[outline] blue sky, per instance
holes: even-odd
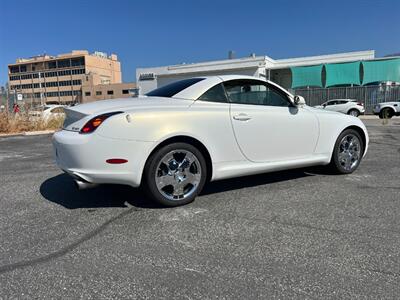
[[[7,64],[14,62],[17,57],[28,57],[43,53],[54,55],[80,49],[96,50],[118,54],[122,67],[124,81],[135,81],[135,67],[155,66],[203,61],[226,58],[229,50],[234,50],[237,57],[247,56],[251,53],[270,56],[274,58],[285,58],[360,50],[375,49],[378,57],[400,51],[400,28],[398,21],[400,10],[400,1],[390,0],[338,0],[332,1],[316,0],[234,1],[218,0],[208,1],[161,1],[151,0],[143,1],[116,0],[112,1],[58,0],[0,0],[1,23],[0,28],[0,86],[7,82]]]

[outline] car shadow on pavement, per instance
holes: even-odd
[[[43,182],[40,187],[40,193],[45,199],[63,206],[69,209],[85,208],[118,207],[127,207],[127,204],[141,208],[148,208],[155,209],[163,207],[147,199],[140,189],[124,185],[101,185],[91,188],[83,190],[78,190],[72,178],[66,174],[59,174]],[[325,168],[313,167],[315,168],[307,168],[284,171],[241,177],[213,182],[206,184],[200,195],[209,195],[249,187],[254,187],[284,181],[288,181],[304,177],[319,175],[330,175],[329,171]]]
[[[161,208],[161,206],[147,200],[141,190],[124,185],[101,185],[91,188],[83,190],[78,190],[72,178],[66,174],[60,174],[44,181],[40,187],[40,193],[45,199],[63,206],[69,209],[85,208],[118,207],[127,207],[127,204],[137,207],[146,208]]]

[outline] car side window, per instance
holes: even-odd
[[[214,102],[220,102],[224,103],[228,102],[224,88],[222,84],[223,83],[220,83],[211,88],[200,96],[197,100],[200,100]]]
[[[336,104],[336,101],[329,101],[329,103],[328,101],[326,105],[328,106]]]
[[[282,92],[273,87],[268,84],[261,81],[253,80],[232,80],[224,83],[225,89],[227,94],[229,98],[232,103],[245,104],[287,107],[290,103],[286,95]]]

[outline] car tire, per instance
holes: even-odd
[[[360,114],[360,112],[356,109],[352,109],[348,111],[348,115],[355,116],[353,117],[358,117]]]
[[[206,181],[207,173],[206,161],[202,153],[197,148],[190,144],[184,143],[173,143],[162,147],[156,151],[151,155],[146,163],[143,176],[143,188],[148,197],[153,200],[164,206],[173,207],[187,204],[193,201],[201,191]]]
[[[393,117],[394,113],[392,109],[390,108],[383,108],[380,112],[379,114],[379,118],[381,119],[388,118],[386,119],[391,119]]]
[[[363,141],[360,135],[356,130],[350,129],[346,129],[338,137],[333,150],[330,166],[333,171],[338,174],[349,174],[355,171],[358,167],[362,159],[364,151],[364,146]]]

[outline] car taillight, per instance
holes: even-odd
[[[88,121],[82,128],[80,131],[81,134],[88,134],[93,132],[108,118],[114,115],[122,113],[123,112],[120,111],[116,112],[112,112],[100,115],[97,116]]]
[[[357,102],[357,105],[363,106],[364,104],[361,102]]]

